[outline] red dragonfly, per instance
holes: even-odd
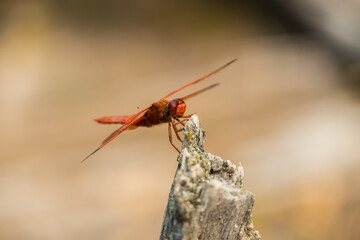
[[[176,129],[178,124],[185,126],[185,121],[192,115],[184,115],[186,108],[185,100],[196,95],[219,85],[219,83],[214,84],[183,97],[169,101],[166,99],[179,91],[199,82],[218,72],[233,63],[238,59],[234,59],[219,68],[196,80],[170,93],[158,101],[143,109],[134,115],[122,116],[112,116],[95,119],[98,122],[104,124],[123,124],[120,128],[116,130],[105,139],[100,146],[85,158],[81,161],[84,161],[94,154],[127,129],[134,129],[140,126],[147,127],[163,123],[168,123],[168,128],[169,140],[172,146],[179,152],[180,152],[172,141],[172,132],[171,128],[172,126],[178,139],[182,142],[179,133],[183,129]]]

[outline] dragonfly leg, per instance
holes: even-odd
[[[182,129],[177,129],[176,132],[180,132],[184,130],[184,127],[180,128]]]
[[[189,118],[194,114],[188,114],[190,115],[185,115],[181,117],[183,118]]]
[[[178,122],[174,123],[176,125],[180,124],[184,126],[185,126],[185,122],[188,120],[187,118],[182,120],[176,119]]]
[[[180,150],[173,144],[172,139],[171,127],[171,123],[169,121],[168,126],[168,128],[169,140],[172,146],[180,153]]]
[[[174,120],[172,118],[171,120],[171,124],[173,127],[175,133],[179,141],[182,142],[181,136],[180,138],[178,131],[179,133],[182,129],[183,131],[183,128],[180,130],[177,129],[175,125],[176,124]]]

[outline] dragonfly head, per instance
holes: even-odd
[[[168,107],[168,108],[170,115],[174,117],[178,117],[178,118],[183,116],[185,112],[186,108],[186,104],[185,103],[182,99],[178,98],[179,99],[175,99],[169,102]]]

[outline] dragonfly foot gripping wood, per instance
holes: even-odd
[[[201,127],[197,116],[193,115],[187,122],[183,134],[183,143],[181,151],[178,157],[179,164],[175,176],[170,193],[161,231],[160,240],[165,240],[169,239],[176,240],[190,240],[194,239],[205,240],[225,239],[234,240],[260,240],[260,235],[258,231],[254,231],[251,215],[254,203],[254,194],[241,188],[244,176],[243,168],[240,164],[236,166],[228,160],[224,160],[219,157],[203,151],[205,135],[204,131]]]

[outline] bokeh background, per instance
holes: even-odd
[[[283,240],[360,239],[358,224],[360,220],[360,91],[360,2],[353,0],[331,0],[193,1],[135,0],[131,1],[85,0],[12,1],[0,1],[0,239],[62,240],[67,239],[158,239],[169,192],[177,164],[177,153],[168,142],[166,125],[126,132],[84,163],[79,163],[117,126],[95,124],[94,118],[109,115],[124,115],[134,113],[177,88],[238,57],[237,62],[214,76],[175,95],[180,97],[216,82],[222,83],[217,87],[188,101],[188,113],[197,113],[207,134],[205,150],[243,165],[245,170],[245,188],[257,195],[253,216],[255,227],[265,239]]]

